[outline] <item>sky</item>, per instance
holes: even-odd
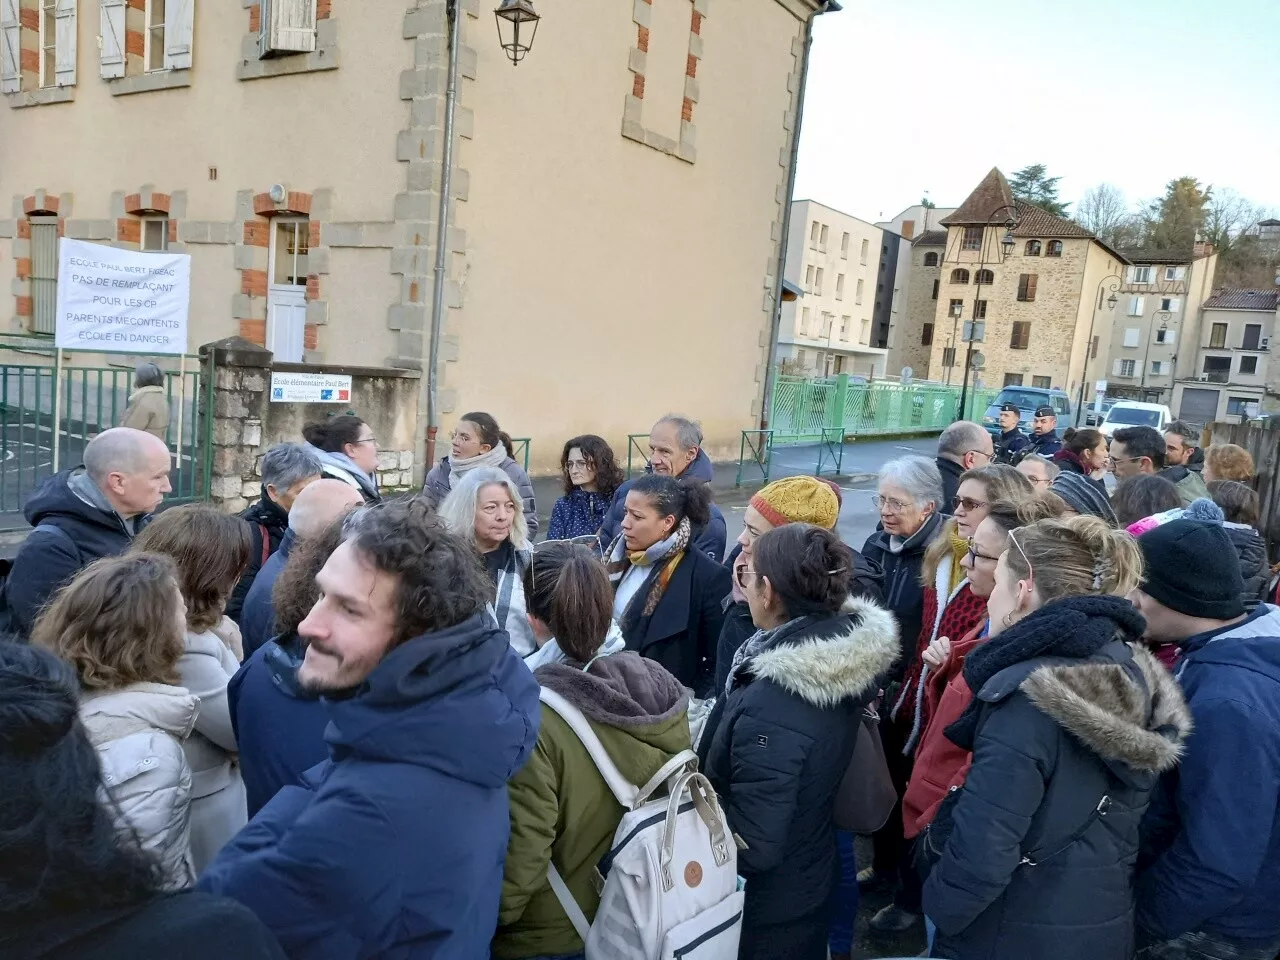
[[[890,218],[926,194],[937,206],[957,206],[993,165],[1009,173],[1031,163],[1045,163],[1051,175],[1061,175],[1060,197],[1070,202],[1101,181],[1116,185],[1130,203],[1159,196],[1170,179],[1185,175],[1236,190],[1257,204],[1280,209],[1280,0],[878,0],[841,0],[843,11],[817,17],[794,196],[813,199],[871,222]]]

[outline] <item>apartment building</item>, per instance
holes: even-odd
[[[805,31],[821,0],[667,0],[538,2],[543,22],[534,45],[515,70],[499,41],[492,0],[457,0],[460,56],[445,294],[438,368],[428,367],[448,56],[447,0],[0,0],[0,195],[8,197],[0,230],[0,332],[46,335],[53,329],[57,239],[62,236],[131,249],[183,251],[192,257],[191,346],[234,335],[268,346],[281,361],[417,369],[436,379],[446,432],[458,413],[490,410],[512,434],[532,436],[533,468],[555,469],[564,438],[591,431],[619,443],[672,408],[700,417],[711,453],[736,455],[740,431],[758,421],[786,202],[787,173],[805,61]],[[831,219],[821,285],[830,325],[812,316],[805,348],[831,347],[855,369],[871,371],[878,355],[869,346],[880,242],[871,232]],[[697,375],[664,377],[662,390],[590,389],[591,378],[615,379],[629,362],[667,369],[676,355],[699,358]]]
[[[1172,407],[1180,418],[1197,423],[1216,421],[1238,421],[1255,415],[1267,408],[1268,380],[1277,378],[1268,364],[1280,306],[1280,292],[1273,290],[1225,289],[1217,291],[1204,301],[1197,330],[1179,349],[1194,359],[1186,364],[1187,375],[1179,375],[1172,392]]]
[[[990,386],[1021,385],[1064,389],[1076,400],[1085,378],[1099,293],[1107,277],[1118,277],[1127,260],[1078,224],[1013,197],[1003,173],[994,167],[958,209],[938,224],[947,231],[939,248],[933,237],[914,246],[923,267],[937,254],[938,283],[930,286],[933,323],[907,332],[929,350],[929,380],[962,382],[967,356],[980,355],[967,380]]]
[[[796,301],[783,303],[775,358],[782,368],[802,375],[830,375],[845,373],[869,378],[885,376],[886,349],[875,345],[875,324],[878,305],[882,312],[893,296],[894,270],[890,268],[889,247],[884,231],[870,223],[812,200],[793,201],[785,277],[804,291]]]
[[[1124,250],[1128,263],[1121,276],[1104,285],[1104,295],[1096,305],[1101,322],[1093,337],[1101,346],[1101,362],[1093,363],[1099,349],[1091,344],[1090,376],[1108,381],[1108,396],[1160,403],[1170,403],[1177,378],[1191,375],[1195,362],[1195,352],[1202,306],[1211,293],[1217,256],[1208,244],[1197,244],[1193,251]],[[1118,298],[1113,309],[1105,300],[1112,293]]]

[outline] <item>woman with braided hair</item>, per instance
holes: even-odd
[[[946,737],[974,754],[966,782],[943,803],[924,839],[937,856],[924,887],[924,910],[939,932],[931,955],[959,960],[1069,960],[1129,960],[1134,951],[1134,874],[1141,817],[1160,774],[1176,765],[1191,726],[1189,712],[1176,682],[1140,643],[1146,622],[1125,598],[1142,574],[1142,557],[1132,536],[1090,516],[1042,520],[1011,532],[997,564],[989,602],[990,639],[968,654],[962,673],[975,698],[958,720],[946,728]]]

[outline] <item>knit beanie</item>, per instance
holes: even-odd
[[[1166,523],[1180,519],[1194,520],[1212,523],[1224,524],[1225,516],[1221,508],[1209,498],[1196,498],[1187,508],[1176,508],[1143,518],[1127,526],[1125,530],[1135,537],[1139,537],[1151,530]]]
[[[1244,587],[1237,552],[1220,523],[1180,518],[1164,523],[1149,530],[1137,539],[1145,561],[1145,575],[1141,590],[1168,609],[1190,616],[1226,620],[1245,614],[1242,594]]]
[[[1100,518],[1113,527],[1118,526],[1118,521],[1105,492],[1096,482],[1084,476],[1063,470],[1050,482],[1049,489],[1064,500],[1070,508],[1082,515],[1090,515]]]
[[[827,481],[807,476],[797,476],[782,479],[766,485],[751,498],[749,504],[775,527],[797,522],[808,523],[830,530],[834,528],[839,518],[840,501]]]

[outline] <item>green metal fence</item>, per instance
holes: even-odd
[[[85,445],[99,432],[119,423],[124,414],[132,388],[132,367],[86,365],[73,362],[76,354],[65,354],[60,371],[53,345],[45,338],[0,337],[0,529],[25,526],[20,510],[33,490],[54,473],[55,458],[60,470],[79,465]],[[205,385],[198,358],[188,357],[183,371],[178,357],[152,357],[164,371],[164,384],[170,412],[167,442],[175,458],[170,480],[173,489],[166,504],[204,499],[208,488],[209,437],[198,413]]]
[[[980,419],[998,391],[990,390],[969,390],[964,416],[959,413],[960,388],[926,384],[908,385],[888,381],[868,383],[851,382],[847,374],[835,377],[811,379],[779,377],[775,390],[770,422],[773,435],[771,444],[814,443],[827,440],[831,431],[842,431],[845,437],[937,433],[957,419]]]

